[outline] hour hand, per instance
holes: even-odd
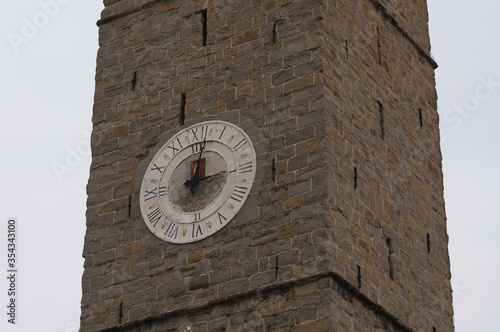
[[[200,146],[200,152],[197,163],[195,172],[191,179],[186,180],[184,184],[185,186],[190,187],[191,187],[190,190],[193,195],[196,191],[196,187],[198,184],[200,180],[199,176],[201,160],[203,152],[205,148],[206,143],[206,139],[204,139],[202,144]]]

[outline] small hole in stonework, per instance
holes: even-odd
[[[385,129],[384,116],[384,112],[383,105],[379,102],[377,100],[377,102],[379,106],[380,125],[380,134],[381,138],[384,138],[385,136]]]
[[[387,238],[386,242],[388,247],[389,253],[388,257],[389,269],[389,275],[391,280],[394,280],[394,268],[392,260],[392,256],[394,252],[394,251],[391,238]]]
[[[180,108],[180,112],[179,119],[180,125],[184,125],[185,119],[185,114],[186,98],[186,94],[184,93],[181,94]]]
[[[208,33],[207,22],[207,9],[204,9],[200,12],[202,16],[202,26],[203,24],[202,36],[203,40],[202,45],[205,46],[207,45],[207,37]]]
[[[380,31],[378,27],[376,29],[377,37],[377,41],[378,57],[378,63],[380,66],[381,62],[381,50],[380,35]]]
[[[137,71],[134,71],[133,77],[132,80],[132,90],[135,91],[137,80]]]

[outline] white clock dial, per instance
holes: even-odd
[[[206,121],[182,130],[172,137],[158,152],[148,166],[141,185],[140,200],[141,213],[148,228],[158,237],[165,241],[176,243],[188,243],[201,240],[213,234],[224,227],[237,213],[242,207],[250,193],[256,175],[256,157],[252,142],[246,133],[240,128],[230,123],[222,121]]]

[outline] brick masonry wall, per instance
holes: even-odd
[[[94,331],[119,327],[121,302],[122,308],[121,326],[148,331],[246,331],[344,331],[453,330],[449,267],[433,63],[421,55],[429,48],[425,1],[418,1],[402,8],[393,2],[305,0],[240,1],[219,0],[201,1],[171,0],[161,1],[108,0],[99,23],[100,48],[98,54],[92,140],[93,157],[88,185],[87,233],[85,239],[81,331]],[[181,94],[186,95],[186,125],[213,118],[232,122],[246,129],[256,147],[258,164],[257,181],[244,208],[223,230],[204,240],[188,245],[166,244],[149,232],[139,212],[139,185],[148,163],[159,148],[179,129]],[[207,8],[208,22],[207,46],[203,46],[201,10]],[[272,159],[276,160],[276,181],[272,180]],[[354,166],[359,174],[354,188]],[[432,243],[427,252],[427,232]]]
[[[430,52],[430,43],[428,29],[428,18],[427,1],[425,0],[404,1],[394,0],[374,0],[373,3],[379,2],[390,16],[394,18],[398,25],[402,27],[404,31],[416,41],[420,47],[422,47],[426,52]]]
[[[411,42],[385,21],[374,6],[349,6],[349,15],[338,15],[339,5],[326,8],[330,15],[324,15],[327,25],[325,37],[330,45],[329,52],[325,57],[325,83],[333,93],[327,94],[328,108],[336,111],[327,113],[328,133],[330,145],[327,151],[329,164],[334,165],[328,183],[335,183],[330,192],[330,212],[336,221],[331,231],[337,240],[332,242],[332,269],[344,275],[353,285],[357,280],[357,264],[361,266],[368,293],[386,308],[397,308],[398,316],[409,326],[416,330],[425,330],[441,321],[438,329],[452,328],[452,316],[449,265],[442,181],[435,85],[432,64],[419,56]],[[354,166],[358,174],[358,188],[353,187]],[[348,41],[348,53],[340,47],[343,39]],[[431,252],[427,252],[427,232],[431,240]],[[377,27],[379,31],[380,47],[377,43]],[[421,127],[419,108],[423,118]]]
[[[379,314],[365,302],[359,300],[358,295],[327,276],[309,278],[298,283],[281,284],[277,287],[262,288],[255,292],[250,292],[218,302],[216,306],[212,305],[203,306],[189,311],[176,311],[120,327],[112,328],[107,331],[173,331],[212,332],[233,330],[238,331],[295,331],[299,332],[320,331],[407,331],[403,325],[396,323],[389,317]]]

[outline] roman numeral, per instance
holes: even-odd
[[[192,227],[192,238],[198,237],[199,235],[203,235],[202,230],[200,224],[193,224]]]
[[[154,209],[152,212],[148,214],[148,218],[151,223],[155,228],[157,224],[158,223],[162,216],[162,214],[159,208]]]
[[[225,131],[227,126],[224,126],[224,127],[219,137],[219,139],[221,139]]]
[[[155,166],[150,170],[153,171],[158,171],[159,173],[163,173],[162,172],[165,167],[166,166],[157,166],[156,164],[152,164]]]
[[[225,223],[227,220],[227,218],[219,212],[218,213],[218,218],[220,222],[220,224],[221,224]],[[223,221],[224,219],[224,222]]]
[[[168,146],[168,149],[169,147],[172,151],[174,156],[180,149],[184,148],[183,147],[179,139],[180,138],[177,138],[175,142],[174,140],[171,145]],[[179,148],[176,148],[176,141],[178,142],[178,144]]]
[[[193,135],[193,141],[197,140],[195,141],[205,140],[207,136],[208,132],[208,126],[201,126],[203,127],[198,127],[194,129],[191,129],[191,131]],[[198,130],[201,129],[201,135],[202,136],[198,137]]]
[[[241,173],[251,173],[252,171],[253,165],[253,161],[251,161],[246,163],[245,163],[239,166],[240,172]]]
[[[165,230],[165,235],[170,238],[177,238],[177,237],[179,226],[178,224],[170,223],[166,231]]]
[[[199,139],[197,136],[198,128],[194,128],[196,129],[192,129],[191,131],[193,135],[193,140],[194,140],[198,141]]]
[[[159,187],[159,195],[160,197],[165,196],[166,196],[166,191],[167,193],[166,186],[162,187]]]
[[[237,145],[232,148],[236,151],[237,151],[242,147],[248,143],[246,140],[247,139],[242,139]]]
[[[192,145],[191,146],[193,155],[195,153],[201,152],[202,148],[203,148],[205,147],[201,144],[203,143],[196,143]]]
[[[202,220],[201,219],[201,213],[195,213],[194,217],[195,215],[195,222]]]
[[[203,126],[205,127],[201,127],[201,136],[200,141],[201,139],[206,140],[206,139],[208,132],[208,126]]]
[[[241,203],[241,202],[246,194],[246,193],[248,189],[247,187],[237,186],[236,186],[230,198],[236,201]]]
[[[156,192],[157,188],[155,188],[151,191],[145,190],[145,196],[144,194],[145,201],[149,201],[148,200],[156,198]]]

